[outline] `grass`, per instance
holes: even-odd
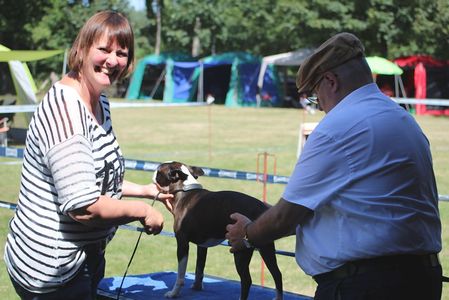
[[[302,122],[316,122],[322,118],[322,114],[304,115],[302,110],[267,108],[261,109],[249,108],[231,109],[221,106],[191,108],[187,107],[114,109],[112,112],[115,131],[126,158],[155,161],[178,160],[192,165],[255,172],[259,158],[261,171],[263,160],[258,154],[266,152],[272,155],[268,157],[268,172],[273,173],[276,164],[276,174],[289,176],[295,164],[298,141],[298,130]],[[175,239],[161,236],[156,237],[144,235],[127,274],[139,274],[177,269]],[[449,123],[449,119],[426,116],[419,116],[417,119],[431,142],[436,176],[440,194],[449,195],[449,137],[446,131]],[[106,276],[121,276],[124,272],[138,237],[138,233],[119,229],[116,236],[108,246]],[[285,290],[312,296],[316,287],[314,281],[302,272],[292,257],[279,256],[278,260],[284,279]],[[18,194],[20,175],[20,164],[14,164],[14,159],[0,158],[0,200],[15,202]],[[215,247],[209,251],[206,269],[207,274],[233,279],[238,279],[228,247]],[[203,177],[200,181],[209,190],[238,190],[259,198],[263,196],[263,185],[257,182]],[[443,250],[440,255],[445,275],[449,275],[449,202],[440,202],[440,210],[443,227]],[[17,299],[10,283],[2,259],[0,265],[0,294],[3,299]],[[3,248],[7,232],[8,221],[12,215],[12,211],[0,209],[0,254],[3,258]],[[152,173],[127,170],[125,178],[140,183],[148,183],[151,179]],[[285,186],[277,184],[267,184],[267,201],[271,203],[277,202]],[[254,284],[260,284],[260,256],[255,254],[251,264],[253,280]],[[288,237],[275,242],[278,249],[294,252],[294,237]],[[164,212],[165,220],[165,231],[171,231],[173,220],[160,203],[156,203],[157,208]],[[193,246],[187,271],[194,272],[195,247]],[[266,269],[265,285],[271,287],[275,285]],[[443,299],[449,300],[449,286],[443,290]]]

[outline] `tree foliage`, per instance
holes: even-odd
[[[259,55],[267,55],[294,50],[305,47],[315,47],[337,32],[346,31],[353,33],[360,37],[366,48],[367,55],[379,55],[391,59],[402,56],[417,54],[426,54],[442,59],[449,59],[449,2],[445,0],[264,0],[250,1],[228,0],[146,0],[147,11],[132,11],[127,0],[0,0],[0,43],[14,49],[58,49],[70,47],[79,29],[87,18],[97,11],[105,9],[114,9],[127,14],[134,28],[136,40],[136,53],[138,58],[154,51],[158,21],[156,20],[155,5],[161,7],[160,24],[161,51],[180,51],[191,53],[194,42],[201,56],[228,51],[246,51]]]

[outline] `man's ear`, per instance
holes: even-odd
[[[334,73],[329,71],[324,74],[324,80],[328,81],[325,83],[328,84],[330,89],[335,93],[340,87],[340,81],[338,77],[339,76]]]
[[[193,166],[194,167],[189,167],[190,169],[191,174],[193,175],[196,180],[199,176],[205,175],[204,174],[204,170],[203,172],[202,168]]]

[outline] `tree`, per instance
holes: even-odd
[[[36,49],[36,48],[32,40],[32,33],[25,29],[33,26],[44,16],[46,11],[51,5],[49,1],[41,0],[32,1],[22,0],[0,0],[0,42],[4,45],[12,49]]]
[[[24,29],[29,33],[32,45],[31,49],[69,49],[74,41],[79,30],[88,18],[98,11],[103,10],[111,9],[123,12],[125,15],[130,11],[127,7],[127,1],[114,0],[92,1],[79,1],[53,0],[49,6],[44,6],[43,14],[38,22],[26,24]],[[46,79],[51,71],[59,72],[62,68],[62,58],[58,56],[44,61],[34,62],[32,66],[34,70],[39,69],[38,80]]]
[[[162,13],[164,5],[164,1],[162,0],[146,0],[146,12],[148,19],[155,19],[156,26],[155,41],[154,54],[159,55],[160,53],[161,45],[161,41],[162,19]]]
[[[449,2],[445,0],[263,0],[253,1],[229,0],[186,0],[180,1],[146,0],[146,11],[140,12],[130,11],[127,0],[37,0],[33,1],[19,0],[0,0],[0,42],[13,49],[58,49],[70,47],[79,29],[87,18],[98,10],[113,9],[123,12],[128,16],[134,30],[136,46],[136,57],[140,58],[151,52],[171,51],[194,52],[200,56],[229,51],[246,51],[259,55],[267,55],[294,50],[306,47],[316,47],[336,32],[349,31],[360,37],[365,46],[367,55],[378,55],[393,59],[400,56],[419,54],[431,55],[441,59],[449,59]],[[50,70],[59,70],[62,60],[58,57],[51,61],[34,63],[35,70],[42,73],[39,78],[46,77]]]

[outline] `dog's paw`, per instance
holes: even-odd
[[[281,293],[277,293],[276,297],[273,298],[273,300],[283,300],[283,294]]]
[[[203,288],[202,282],[194,282],[191,287],[191,289],[198,291],[201,291]]]
[[[170,291],[164,294],[165,298],[176,298],[180,295],[179,294],[178,292]]]

